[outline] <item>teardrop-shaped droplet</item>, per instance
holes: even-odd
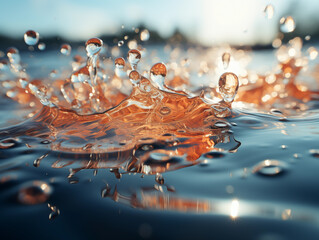
[[[225,52],[222,56],[222,60],[224,69],[227,69],[229,65],[231,55],[227,52]]]
[[[130,50],[128,52],[127,58],[130,64],[132,69],[135,70],[136,70],[137,65],[139,62],[141,58],[141,54],[138,50],[134,49]]]
[[[103,41],[101,39],[97,38],[93,38],[89,39],[86,43],[86,49],[88,57],[91,57],[98,54],[101,50],[103,45]]]
[[[38,44],[38,49],[42,51],[46,49],[46,44],[41,42],[41,43]]]
[[[280,19],[280,30],[285,33],[293,32],[294,31],[296,26],[295,27],[295,22],[293,18],[290,16],[289,16],[285,18],[284,17]]]
[[[232,102],[234,99],[238,90],[239,83],[237,75],[234,75],[236,74],[229,72],[225,72],[227,73],[222,74],[219,80],[219,91],[222,97],[225,102]]]
[[[130,80],[134,86],[137,86],[139,84],[141,77],[139,73],[136,71],[134,70],[130,72],[129,77]]]
[[[142,31],[141,30],[140,37],[141,41],[148,41],[150,37],[150,34],[148,30],[146,29]]]
[[[167,74],[167,69],[165,65],[166,64],[161,63],[157,63],[153,65],[150,71],[151,74],[151,78],[154,83],[159,89],[163,90],[164,88],[165,82],[165,78]]]
[[[39,204],[44,202],[47,201],[50,196],[52,192],[52,187],[45,182],[43,181],[32,181],[26,183],[22,185],[18,193],[18,201],[23,204],[33,205],[34,204]]]
[[[61,47],[60,51],[62,54],[67,56],[70,55],[72,47],[71,49],[71,46],[68,44],[63,44]]]
[[[115,67],[121,69],[123,69],[125,65],[125,59],[121,57],[119,59],[118,57],[115,61]]]
[[[38,43],[39,38],[39,34],[36,32],[32,30],[28,30],[30,31],[25,32],[24,36],[24,40],[26,44],[32,46]]]
[[[285,163],[277,160],[268,159],[259,163],[253,168],[252,172],[258,174],[265,176],[276,176],[283,173],[287,170],[287,167]]]
[[[274,13],[274,9],[273,5],[269,4],[265,7],[264,11],[265,15],[268,19],[271,19],[273,17]]]

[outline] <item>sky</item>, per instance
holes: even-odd
[[[40,36],[60,35],[71,40],[83,40],[104,34],[112,34],[121,31],[121,26],[130,29],[142,23],[149,28],[156,30],[163,36],[169,36],[177,27],[190,38],[204,44],[209,45],[226,42],[236,44],[270,43],[275,37],[277,33],[279,18],[290,12],[298,24],[307,28],[318,26],[319,19],[317,12],[319,5],[319,0],[163,0],[159,1],[147,0],[123,0],[117,1],[97,0],[11,0],[1,2],[0,29],[0,34],[17,37],[22,37],[25,31],[31,29],[39,32]],[[272,4],[275,9],[274,17],[269,20],[263,15],[263,10],[267,4]]]

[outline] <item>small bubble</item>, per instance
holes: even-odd
[[[135,49],[139,46],[138,45],[136,40],[130,40],[127,45],[128,45],[128,48],[131,49]]]
[[[305,39],[307,41],[308,41],[312,38],[310,37],[312,36],[309,35],[305,36],[304,40]]]
[[[274,13],[274,9],[273,5],[269,4],[265,7],[264,12],[265,16],[269,19],[271,19],[273,17]]]
[[[141,41],[148,41],[150,37],[150,34],[148,30],[147,29],[143,29],[145,30],[141,31],[140,36]]]
[[[230,125],[226,122],[223,122],[219,121],[215,123],[214,122],[214,126],[218,128],[225,128],[229,126]]]
[[[18,196],[18,201],[23,204],[31,205],[43,203],[43,202],[47,201],[50,196],[52,192],[52,187],[45,182],[43,181],[32,181],[24,184],[22,186],[19,191]]]
[[[41,42],[41,43],[38,44],[38,49],[42,51],[46,49],[46,44]]]
[[[1,140],[0,143],[0,149],[6,149],[11,148],[17,145],[17,141],[15,139],[11,138],[6,138],[8,139]]]
[[[118,43],[118,47],[120,47],[124,45],[124,41],[122,40],[121,39]]]
[[[219,80],[219,91],[225,102],[232,102],[234,99],[238,90],[238,87],[239,83],[237,75],[234,75],[236,74],[229,72],[225,72],[227,73],[222,74]]]
[[[287,145],[281,145],[282,150],[283,149],[287,149]]]
[[[32,45],[36,45],[38,42],[39,38],[39,34],[36,32],[32,30],[28,30],[30,31],[25,32],[24,36],[24,40],[26,44],[32,46]]]
[[[226,192],[229,194],[233,194],[234,192],[234,187],[231,185],[227,185],[226,188]]]
[[[63,44],[61,47],[60,51],[63,55],[67,56],[70,55],[71,51],[71,46],[68,44]]]
[[[157,183],[163,185],[164,183],[164,179],[162,175],[160,173],[156,173],[155,180]]]
[[[286,17],[284,17],[280,19],[280,30],[284,33],[289,33],[294,31],[296,26],[295,27],[295,22],[293,18],[290,16]]]
[[[276,176],[281,174],[285,172],[287,168],[286,164],[282,162],[277,160],[268,159],[259,163],[253,168],[252,172],[255,173],[265,176]]]

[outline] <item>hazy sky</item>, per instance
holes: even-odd
[[[159,1],[145,0],[122,0],[118,1],[94,0],[9,0],[1,2],[0,33],[12,36],[22,36],[25,31],[30,29],[38,31],[42,37],[57,34],[72,39],[79,39],[84,40],[91,37],[109,33],[111,34],[121,30],[122,25],[130,29],[142,22],[148,27],[159,31],[162,36],[169,36],[177,27],[190,37],[206,44],[225,42],[240,44],[260,42],[266,43],[272,41],[276,33],[280,17],[290,11],[298,2],[298,6],[293,12],[297,20],[297,24],[306,25],[312,13],[316,13],[319,8],[319,0],[163,0]],[[263,13],[264,7],[271,2],[275,9],[275,14],[272,20],[266,19]]]

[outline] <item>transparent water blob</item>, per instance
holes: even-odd
[[[137,65],[139,62],[141,58],[141,52],[136,49],[132,49],[128,51],[128,53],[127,58],[130,64],[132,69],[135,70],[136,70]]]
[[[222,60],[224,69],[227,69],[229,65],[231,55],[229,54],[231,53],[225,52],[222,56]]]
[[[20,63],[20,55],[18,49],[17,49],[13,47],[9,48],[7,52],[7,56],[10,62],[13,72],[21,76],[22,73],[23,75],[22,68],[22,67]]]
[[[218,82],[219,87],[219,91],[224,101],[229,103],[233,101],[235,97],[238,90],[239,83],[238,78],[236,74],[229,72],[225,72],[227,73],[222,74],[219,80],[219,84]]]
[[[269,4],[265,7],[264,12],[265,16],[269,19],[271,19],[273,17],[274,13],[274,9],[273,5]]]
[[[147,29],[143,29],[145,30],[141,31],[140,36],[141,41],[148,41],[150,37],[150,34],[148,30]]]
[[[52,188],[50,185],[43,181],[32,181],[24,184],[23,184],[18,193],[17,197],[19,202],[23,204],[31,205],[43,203],[43,202],[47,201],[50,196],[52,192]]]
[[[141,77],[139,73],[135,70],[132,70],[129,75],[129,78],[133,85],[133,86],[137,86],[139,84]]]
[[[89,39],[86,43],[86,46],[87,56],[90,57],[97,55],[101,50],[103,45],[103,41],[101,39],[97,38],[93,38]]]
[[[121,39],[118,43],[118,47],[120,47],[124,45],[124,41],[122,40]]]
[[[28,30],[30,31],[25,32],[24,36],[24,40],[27,45],[32,46],[37,44],[39,40],[39,34],[36,32],[32,30]]]
[[[68,44],[63,44],[61,47],[60,51],[63,55],[67,56],[70,55],[72,47],[71,49],[71,46]]]
[[[38,49],[42,51],[46,49],[46,44],[41,42],[41,43],[38,44]]]
[[[125,67],[125,59],[121,57],[120,58],[116,58],[115,61],[115,72],[116,76],[120,77],[120,78],[125,76],[124,65]]]
[[[258,174],[265,176],[275,176],[283,173],[287,170],[287,166],[284,162],[277,160],[269,159],[267,159],[259,163],[253,168],[252,172]]]
[[[296,26],[295,23],[294,19],[290,16],[286,17],[284,17],[280,19],[280,30],[284,33],[289,33],[294,31]]]
[[[157,87],[162,90],[164,90],[165,82],[165,78],[167,74],[167,69],[164,63],[157,63],[153,65],[150,71],[151,77],[151,79],[155,85]]]

